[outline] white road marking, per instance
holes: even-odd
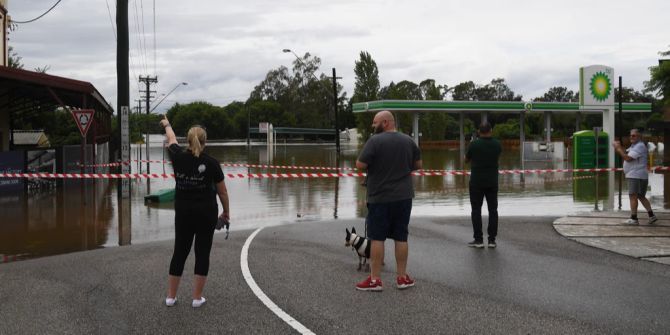
[[[248,285],[257,297],[274,313],[285,322],[300,333],[303,334],[315,334],[298,321],[286,313],[273,302],[267,296],[256,283],[250,272],[248,264],[248,250],[251,242],[255,237],[263,228],[259,228],[251,234],[247,239],[241,251],[240,263],[243,276]]]

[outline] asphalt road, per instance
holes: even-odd
[[[469,218],[414,218],[410,227],[410,250],[409,271],[417,281],[416,287],[401,291],[394,289],[394,263],[392,241],[388,241],[383,292],[359,292],[354,289],[355,283],[368,275],[356,270],[358,260],[351,249],[344,247],[344,227],[363,229],[363,220],[308,221],[263,229],[250,244],[248,262],[252,276],[267,296],[284,311],[317,334],[456,334],[464,333],[545,334],[620,333],[661,334],[670,332],[670,266],[640,260],[583,245],[563,238],[552,229],[553,217],[502,217],[497,249],[471,249],[464,245],[472,238]],[[296,332],[260,302],[247,285],[240,269],[240,251],[251,231],[234,231],[228,241],[216,234],[209,279],[205,292],[208,302],[201,310],[190,308],[192,256],[188,260],[177,306],[169,309],[163,305],[166,287],[166,276],[172,245],[169,241],[76,253],[0,265],[0,333],[223,333],[284,334]]]

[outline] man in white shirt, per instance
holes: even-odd
[[[641,135],[637,129],[631,129],[630,134],[631,145],[625,152],[619,141],[613,141],[614,150],[624,159],[623,168],[628,183],[631,213],[631,217],[625,223],[635,225],[639,224],[637,215],[638,199],[647,211],[649,216],[648,224],[652,224],[658,220],[652,210],[650,202],[646,197],[646,192],[648,184],[648,173],[647,169],[648,153],[647,147],[641,139]]]

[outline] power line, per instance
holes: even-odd
[[[140,0],[141,25],[142,29],[142,38],[144,43],[145,57],[146,57],[147,44],[146,37],[145,26],[144,13],[143,4],[143,0]],[[147,69],[148,67],[148,59],[147,61]]]
[[[37,17],[31,20],[25,21],[17,21],[13,20],[11,21],[12,23],[21,24],[30,23],[35,21],[39,19],[47,14],[57,6],[62,0],[58,0],[55,4],[44,13]]]
[[[140,65],[142,66],[143,72],[147,73],[146,51],[143,47],[140,28],[139,25],[139,17],[137,4],[137,0],[135,0],[134,4],[135,10],[135,29],[137,33],[138,46],[139,50],[140,57],[141,63]]]
[[[106,2],[107,7],[110,21],[113,31],[115,39],[116,40],[117,40],[116,29],[112,18],[111,11],[111,10],[109,6],[108,0],[105,0]]]
[[[154,73],[155,75],[157,71],[156,70],[156,15],[155,4],[156,4],[155,0],[153,0],[153,38],[154,58]]]

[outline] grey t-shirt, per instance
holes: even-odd
[[[630,161],[623,161],[623,167],[626,178],[648,179],[647,163],[648,157],[648,150],[646,146],[643,141],[639,140],[629,148],[627,150],[627,155],[634,159]]]
[[[367,172],[367,203],[383,203],[410,199],[414,197],[414,191],[411,173],[414,169],[415,162],[421,160],[420,150],[411,137],[399,132],[382,132],[371,137],[364,146],[358,160],[368,165]]]

